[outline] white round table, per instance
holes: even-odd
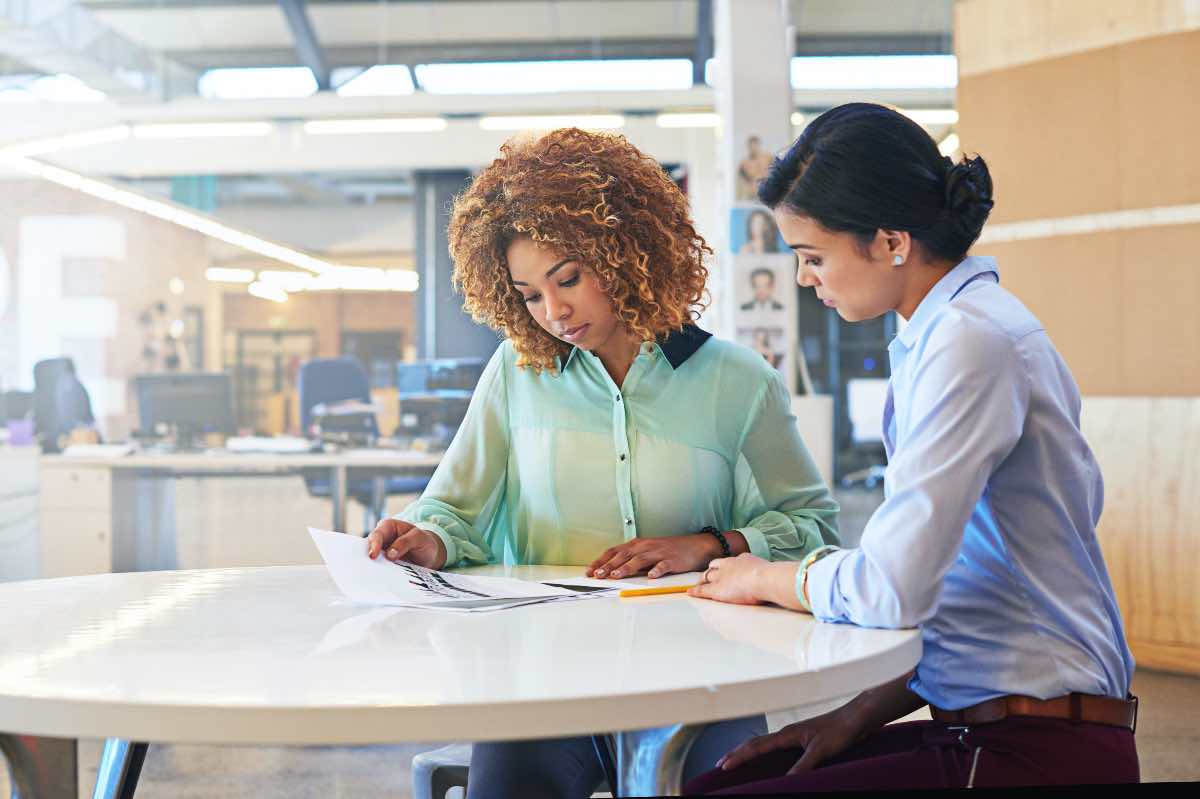
[[[916,630],[884,631],[817,623],[811,617],[772,607],[738,607],[675,595],[632,599],[600,598],[474,614],[356,606],[344,599],[322,566],[108,574],[0,585],[0,731],[14,735],[144,742],[255,744],[355,744],[553,737],[674,725],[671,733],[636,745],[657,747],[651,784],[669,790],[678,777],[658,754],[683,759],[671,736],[705,722],[821,703],[888,681],[913,668],[921,653]],[[530,580],[580,575],[578,567],[490,567],[474,573],[504,573]],[[638,782],[622,768],[623,791]]]

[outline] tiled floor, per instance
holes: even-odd
[[[413,754],[434,747],[421,745],[338,748],[249,748],[166,745],[151,747],[137,795],[140,799],[217,797],[255,799],[321,797],[331,799],[346,797],[411,797],[409,763]],[[1200,781],[1200,690],[1200,679],[1140,670],[1133,685],[1142,702],[1137,740],[1144,781]],[[99,742],[87,741],[80,744],[80,797],[90,796],[100,749]],[[8,796],[7,775],[0,769],[0,796]]]

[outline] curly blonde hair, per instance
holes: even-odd
[[[464,295],[464,306],[476,321],[498,330],[512,340],[520,365],[549,370],[572,348],[538,326],[511,279],[505,253],[514,239],[524,236],[579,260],[594,271],[620,322],[640,340],[653,340],[690,322],[704,306],[708,271],[705,260],[713,251],[694,228],[687,200],[658,163],[619,135],[565,127],[535,138],[512,139],[501,147],[501,153],[454,202],[448,233],[455,288]]]

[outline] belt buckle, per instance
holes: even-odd
[[[947,731],[958,731],[958,744],[966,749],[967,745],[965,742],[965,735],[970,732],[970,725],[947,725]]]

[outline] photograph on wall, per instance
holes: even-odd
[[[737,331],[737,341],[759,353],[772,367],[784,371],[785,363],[788,353],[788,346],[786,332],[784,326],[738,326]]]
[[[730,232],[729,239],[731,251],[739,255],[767,255],[789,253],[788,249],[769,210],[763,206],[753,205],[740,205],[732,208],[730,212]]]
[[[788,273],[793,259],[776,257],[755,259],[749,256],[742,256],[739,260],[737,295],[739,312],[764,319],[768,317],[785,315],[787,309],[785,293],[789,290],[791,283]]]
[[[783,375],[790,391],[796,387],[796,349],[795,258],[790,252],[769,254],[738,254],[732,258],[733,275],[729,285],[732,289],[734,327],[737,341],[757,352]]]
[[[754,202],[757,197],[757,187],[759,182],[767,176],[772,160],[772,155],[763,148],[761,138],[756,135],[750,135],[746,141],[746,149],[738,165],[735,195],[738,202]]]

